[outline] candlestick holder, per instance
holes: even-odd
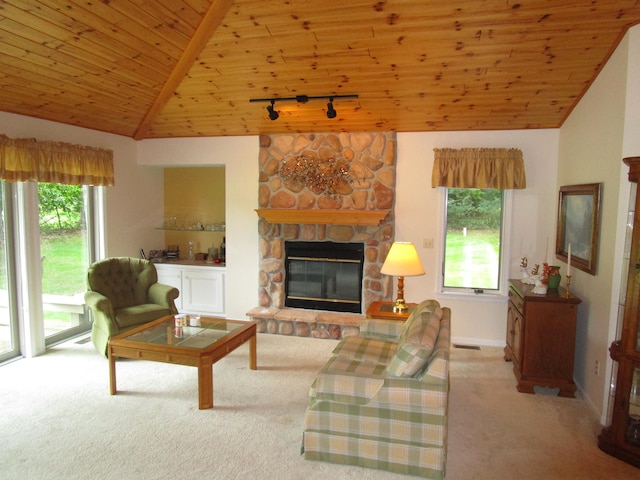
[[[564,295],[565,298],[569,298],[572,296],[570,292],[571,283],[572,279],[572,275],[566,275],[566,291]]]

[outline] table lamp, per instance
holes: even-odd
[[[381,273],[387,275],[398,276],[398,282],[397,297],[393,309],[394,312],[399,313],[406,312],[408,309],[404,297],[404,276],[416,276],[425,274],[424,270],[414,245],[410,242],[394,242],[387,256],[381,269]]]

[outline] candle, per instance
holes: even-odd
[[[546,238],[545,254],[545,258],[544,263],[548,263],[548,235]]]
[[[568,248],[568,262],[567,275],[571,275],[571,243],[569,243]]]

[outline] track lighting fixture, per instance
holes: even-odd
[[[331,97],[327,105],[327,113],[326,111],[327,118],[332,119],[336,117],[337,113],[333,105],[333,97]]]
[[[273,121],[278,119],[279,117],[279,113],[274,109],[275,101],[276,100],[271,100],[271,105],[266,107],[268,108],[267,109],[269,114],[269,119]]]
[[[299,103],[306,103],[310,100],[328,99],[326,115],[329,119],[336,118],[337,114],[333,104],[334,99],[357,99],[359,95],[356,94],[352,95],[342,95],[320,96],[313,96],[301,95],[294,97],[272,98],[250,99],[250,102],[270,102],[270,105],[266,107],[271,121],[279,119],[279,114],[275,109],[275,101],[295,101]]]

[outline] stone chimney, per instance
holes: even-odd
[[[261,307],[283,308],[284,304],[284,240],[351,242],[363,242],[365,246],[365,257],[363,273],[363,306],[364,312],[374,300],[389,300],[391,292],[391,278],[380,274],[380,269],[394,238],[394,212],[396,165],[396,134],[392,132],[369,133],[315,134],[286,134],[260,135],[259,209],[274,209],[344,211],[346,215],[344,222],[357,217],[358,213],[372,210],[389,212],[378,225],[343,224],[334,218],[328,223],[289,223],[286,219],[280,223],[271,223],[261,218],[259,222],[260,247],[259,292],[259,303]],[[322,160],[337,158],[345,160],[350,168],[352,184],[341,187],[340,194],[332,197],[316,190],[313,186],[281,178],[278,172],[282,162],[297,155],[301,155]]]

